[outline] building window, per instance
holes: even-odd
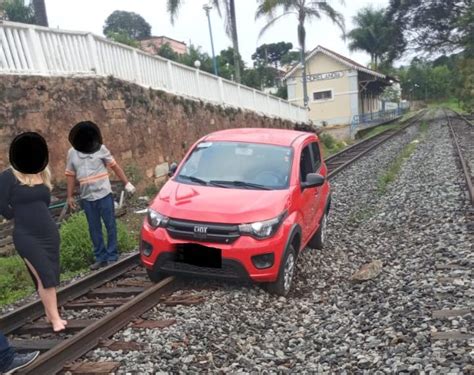
[[[323,91],[313,92],[313,99],[314,101],[331,100],[332,98],[332,90],[327,90]]]

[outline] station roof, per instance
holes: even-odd
[[[306,60],[307,61],[314,57],[318,53],[322,53],[336,60],[350,68],[357,70],[361,72],[369,74],[378,78],[388,80],[393,78],[368,68],[346,57],[319,45],[315,48],[307,55]],[[298,63],[285,75],[284,79],[290,78],[298,69],[302,67],[302,63]]]

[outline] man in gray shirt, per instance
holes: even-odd
[[[75,125],[69,135],[69,140],[73,147],[68,152],[66,168],[68,205],[72,208],[76,206],[73,196],[75,181],[79,181],[80,189],[81,204],[85,212],[88,221],[89,231],[94,247],[95,262],[90,268],[95,270],[105,266],[110,262],[114,262],[118,260],[117,237],[113,196],[107,168],[111,168],[123,183],[127,192],[134,193],[136,189],[128,180],[122,169],[113,158],[109,150],[103,145],[100,131],[96,124],[90,121],[84,121]],[[107,246],[105,246],[102,234],[101,218],[107,230]]]

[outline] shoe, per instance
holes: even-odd
[[[90,266],[90,270],[97,270],[103,267],[107,266],[108,262],[107,261],[103,261],[101,262],[96,262]]]
[[[6,375],[8,374],[12,374],[16,371],[27,366],[31,363],[37,358],[40,353],[39,351],[33,351],[35,352],[25,353],[26,354],[19,353],[15,354],[15,355],[12,362],[9,367],[5,370],[4,374]]]

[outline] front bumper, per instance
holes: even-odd
[[[225,244],[200,241],[189,241],[173,239],[164,228],[153,230],[145,221],[141,233],[142,244],[147,242],[151,248],[148,256],[143,252],[144,246],[141,246],[141,260],[144,266],[151,270],[168,274],[203,276],[226,279],[251,280],[255,282],[271,282],[277,279],[282,255],[284,251],[289,228],[284,223],[273,237],[263,240],[257,240],[249,236],[241,236],[231,244]],[[175,256],[178,246],[192,243],[221,250],[222,264],[220,268],[197,266],[176,261]],[[263,254],[273,254],[273,265],[267,268],[261,269],[257,268],[251,258]]]

